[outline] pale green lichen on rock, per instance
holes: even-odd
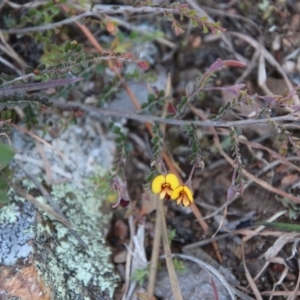
[[[19,259],[27,259],[28,257],[34,250],[30,242],[34,236],[35,213],[34,206],[15,194],[10,190],[8,193],[9,198],[14,201],[10,204],[0,209],[0,238],[1,242],[0,253],[0,266],[14,266]]]
[[[0,224],[5,223],[13,223],[17,220],[16,207],[14,206],[6,206],[1,209],[2,210],[0,216]]]
[[[37,256],[36,265],[39,272],[45,283],[53,288],[53,299],[57,300],[102,299],[111,299],[118,280],[119,280],[110,261],[110,251],[105,242],[101,226],[107,227],[110,216],[101,214],[100,208],[104,200],[94,196],[94,189],[91,183],[87,182],[84,189],[76,188],[70,184],[52,185],[52,198],[57,201],[68,220],[72,223],[83,240],[87,244],[87,249],[81,248],[78,242],[69,232],[66,227],[47,214],[42,212],[42,221],[38,226],[36,241],[37,249]],[[51,228],[51,233],[49,233],[46,227]]]

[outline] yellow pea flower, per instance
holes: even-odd
[[[193,196],[192,192],[188,186],[184,185],[181,185],[174,189],[170,196],[172,200],[176,200],[178,206],[181,202],[181,204],[186,207],[190,206],[193,201]]]
[[[151,189],[152,187],[152,192],[155,194],[160,194],[160,199],[164,199],[165,198],[170,199],[170,197],[174,189],[178,187],[180,183],[176,175],[170,173],[165,176],[164,175],[160,175],[156,176],[152,182]]]

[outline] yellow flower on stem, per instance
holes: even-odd
[[[186,207],[190,206],[193,201],[193,195],[191,190],[188,186],[184,185],[180,185],[180,186],[173,190],[173,191],[171,194],[171,199],[177,201],[177,205],[181,204]]]
[[[152,182],[151,189],[152,187],[152,192],[155,194],[160,194],[160,199],[165,199],[163,198],[169,199],[174,189],[178,187],[180,183],[176,175],[170,173],[165,176],[164,175],[160,175],[156,176]]]

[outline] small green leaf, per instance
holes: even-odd
[[[68,52],[70,50],[71,46],[70,42],[68,42],[70,41],[66,42],[64,48],[64,52]]]
[[[115,142],[118,144],[122,143],[124,141],[123,137],[117,137],[116,139],[115,137]]]
[[[9,201],[10,200],[7,194],[7,193],[2,190],[0,190],[0,204],[7,204]]]
[[[35,9],[31,9],[27,12],[28,16],[33,16],[37,14],[39,12]]]
[[[82,55],[83,59],[81,62],[80,61],[82,67],[86,69],[89,67],[89,62],[86,60],[84,60],[85,58],[85,54],[84,53],[82,54],[83,56]]]
[[[130,36],[130,39],[135,39],[140,37],[140,34],[136,31],[133,30],[133,32],[132,30],[129,36]]]
[[[42,70],[46,69],[46,65],[45,64],[41,64],[36,68],[40,71],[42,71]]]
[[[49,1],[49,2],[45,4],[43,8],[46,9],[53,7],[54,3],[53,1]]]
[[[208,21],[208,17],[206,16],[204,16],[200,18],[200,21],[204,22]]]
[[[70,71],[75,75],[78,74],[82,71],[82,67],[79,65],[73,65],[70,67]]]
[[[113,128],[113,132],[116,134],[119,134],[121,132],[121,128],[116,126]]]
[[[174,262],[173,260],[175,270],[180,273],[183,273],[187,271],[184,265],[183,261],[176,258],[175,257]]]
[[[125,147],[125,151],[127,152],[131,152],[133,149],[133,147],[131,143],[126,143]]]
[[[158,94],[158,97],[161,98],[165,96],[165,94],[164,90],[160,90]]]
[[[148,103],[142,103],[141,108],[144,109],[148,106]]]
[[[210,119],[214,119],[218,116],[215,114],[210,114],[208,117],[208,119],[212,120]]]
[[[7,110],[9,111],[6,111],[6,118],[4,119],[10,119],[11,117],[11,110]]]
[[[144,282],[144,281],[149,274],[149,270],[147,269],[136,269],[134,273],[131,278],[131,280],[135,280],[136,281],[142,286]]]
[[[52,8],[51,6],[51,12],[54,16],[55,15],[59,14],[60,10],[58,7],[53,6]]]
[[[149,103],[154,102],[156,98],[155,99],[155,95],[151,94],[149,94],[148,97],[148,101]]]
[[[86,59],[85,54],[83,53],[81,54],[77,57],[75,61],[78,63]]]
[[[176,2],[173,2],[170,6],[170,8],[177,8],[181,5],[180,4],[177,0]]]
[[[151,140],[153,144],[155,144],[159,142],[160,138],[156,135],[157,136],[154,136]]]
[[[192,17],[197,15],[197,14],[196,10],[191,10],[188,14],[188,16]]]
[[[176,236],[176,230],[174,229],[168,232],[168,237],[169,243],[170,245]]]
[[[208,29],[206,25],[204,23],[202,24],[203,28],[203,33],[208,33]]]
[[[112,130],[114,126],[114,122],[112,120],[110,123],[109,121],[108,127],[111,131]]]
[[[77,52],[81,52],[83,48],[81,44],[77,44],[75,48],[76,53]]]
[[[186,104],[188,101],[188,97],[184,96],[181,98],[181,102],[182,104]]]
[[[12,160],[15,153],[13,148],[10,146],[6,144],[0,144],[0,170],[4,169],[10,162]]]
[[[191,19],[192,25],[193,27],[197,27],[198,25],[198,24],[197,20],[193,19]]]
[[[42,81],[44,82],[49,80],[49,75],[46,73],[42,73],[39,75],[41,80]]]

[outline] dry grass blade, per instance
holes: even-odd
[[[254,293],[257,300],[262,300],[262,298],[258,289],[247,267],[245,257],[245,245],[246,241],[243,239],[241,247],[242,253],[242,260],[246,277],[251,288],[253,292]]]
[[[263,56],[261,51],[259,57],[258,74],[258,83],[260,87],[265,86],[265,85],[267,78],[265,62],[264,56]]]
[[[16,52],[7,42],[4,36],[0,30],[0,39],[3,44],[3,48],[1,44],[1,50],[3,51],[9,56],[16,62],[17,62],[20,67],[24,70],[26,68],[27,64]]]
[[[49,162],[47,158],[44,150],[41,144],[37,140],[36,142],[36,146],[39,152],[43,162],[43,166],[46,172],[46,177],[48,182],[53,182],[53,174],[50,163]]]
[[[267,295],[274,297],[272,296],[288,297],[292,295],[293,293],[294,292],[284,291],[265,291],[261,293],[264,296],[269,296]],[[296,296],[300,296],[300,291],[297,291]]]
[[[158,199],[158,214],[159,214],[161,218],[162,228],[162,237],[164,249],[168,272],[172,289],[174,297],[175,300],[183,300],[180,289],[178,280],[176,274],[175,268],[173,262],[168,238],[168,234],[166,222],[164,212],[163,206],[163,202]]]
[[[123,289],[123,293],[122,300],[126,300],[127,298],[127,294],[129,289],[130,281],[131,273],[130,275],[132,258],[133,248],[133,239],[135,232],[135,227],[134,223],[133,216],[130,216],[128,221],[129,225],[130,233],[130,241],[128,247],[127,245],[128,250],[126,259],[125,272],[125,281]]]
[[[155,228],[153,244],[152,249],[151,261],[150,266],[148,283],[147,292],[148,299],[152,299],[154,295],[155,284],[156,280],[157,268],[159,257],[159,253],[161,241],[162,223],[162,219],[159,213],[158,207],[159,205],[159,201],[161,201],[157,196],[156,198],[156,206],[157,208],[156,213]]]
[[[25,168],[23,168],[21,164],[17,162],[20,168],[34,184],[36,187],[42,194],[49,204],[53,209],[57,215],[59,215],[62,220],[64,220],[65,223],[70,224],[55,201],[52,198],[43,186],[39,183],[37,179],[28,172],[27,172]],[[70,228],[69,227],[69,231],[84,249],[88,247],[79,235],[74,229]]]
[[[24,4],[20,4],[10,1],[7,0],[3,2],[7,3],[6,4],[13,8],[18,8],[16,9],[25,8],[34,8],[45,5],[49,3],[48,1],[34,1],[28,2]]]
[[[297,261],[298,269],[298,275],[297,282],[294,289],[292,293],[288,298],[288,300],[292,300],[296,299],[298,291],[299,291],[300,279],[300,260],[298,257]]]
[[[1,63],[5,65],[16,72],[18,75],[22,75],[22,74],[21,70],[17,69],[14,65],[7,60],[2,57],[0,57],[0,63]],[[1,49],[1,44],[0,46],[0,51]]]
[[[30,202],[38,208],[52,216],[70,229],[74,229],[73,225],[67,220],[63,217],[55,212],[52,208],[45,204],[38,201],[36,198],[29,194],[25,192],[22,188],[17,185],[12,183],[13,182],[9,182],[10,186],[14,189],[16,193]]]
[[[145,251],[144,248],[145,226],[140,224],[137,228],[136,232],[133,236],[132,239],[134,247],[133,253],[132,254],[131,271],[131,275],[134,275],[136,271],[140,269],[141,270],[146,269],[148,263],[146,257]],[[126,299],[132,299],[137,285],[137,281],[135,280],[131,280],[127,294]]]

